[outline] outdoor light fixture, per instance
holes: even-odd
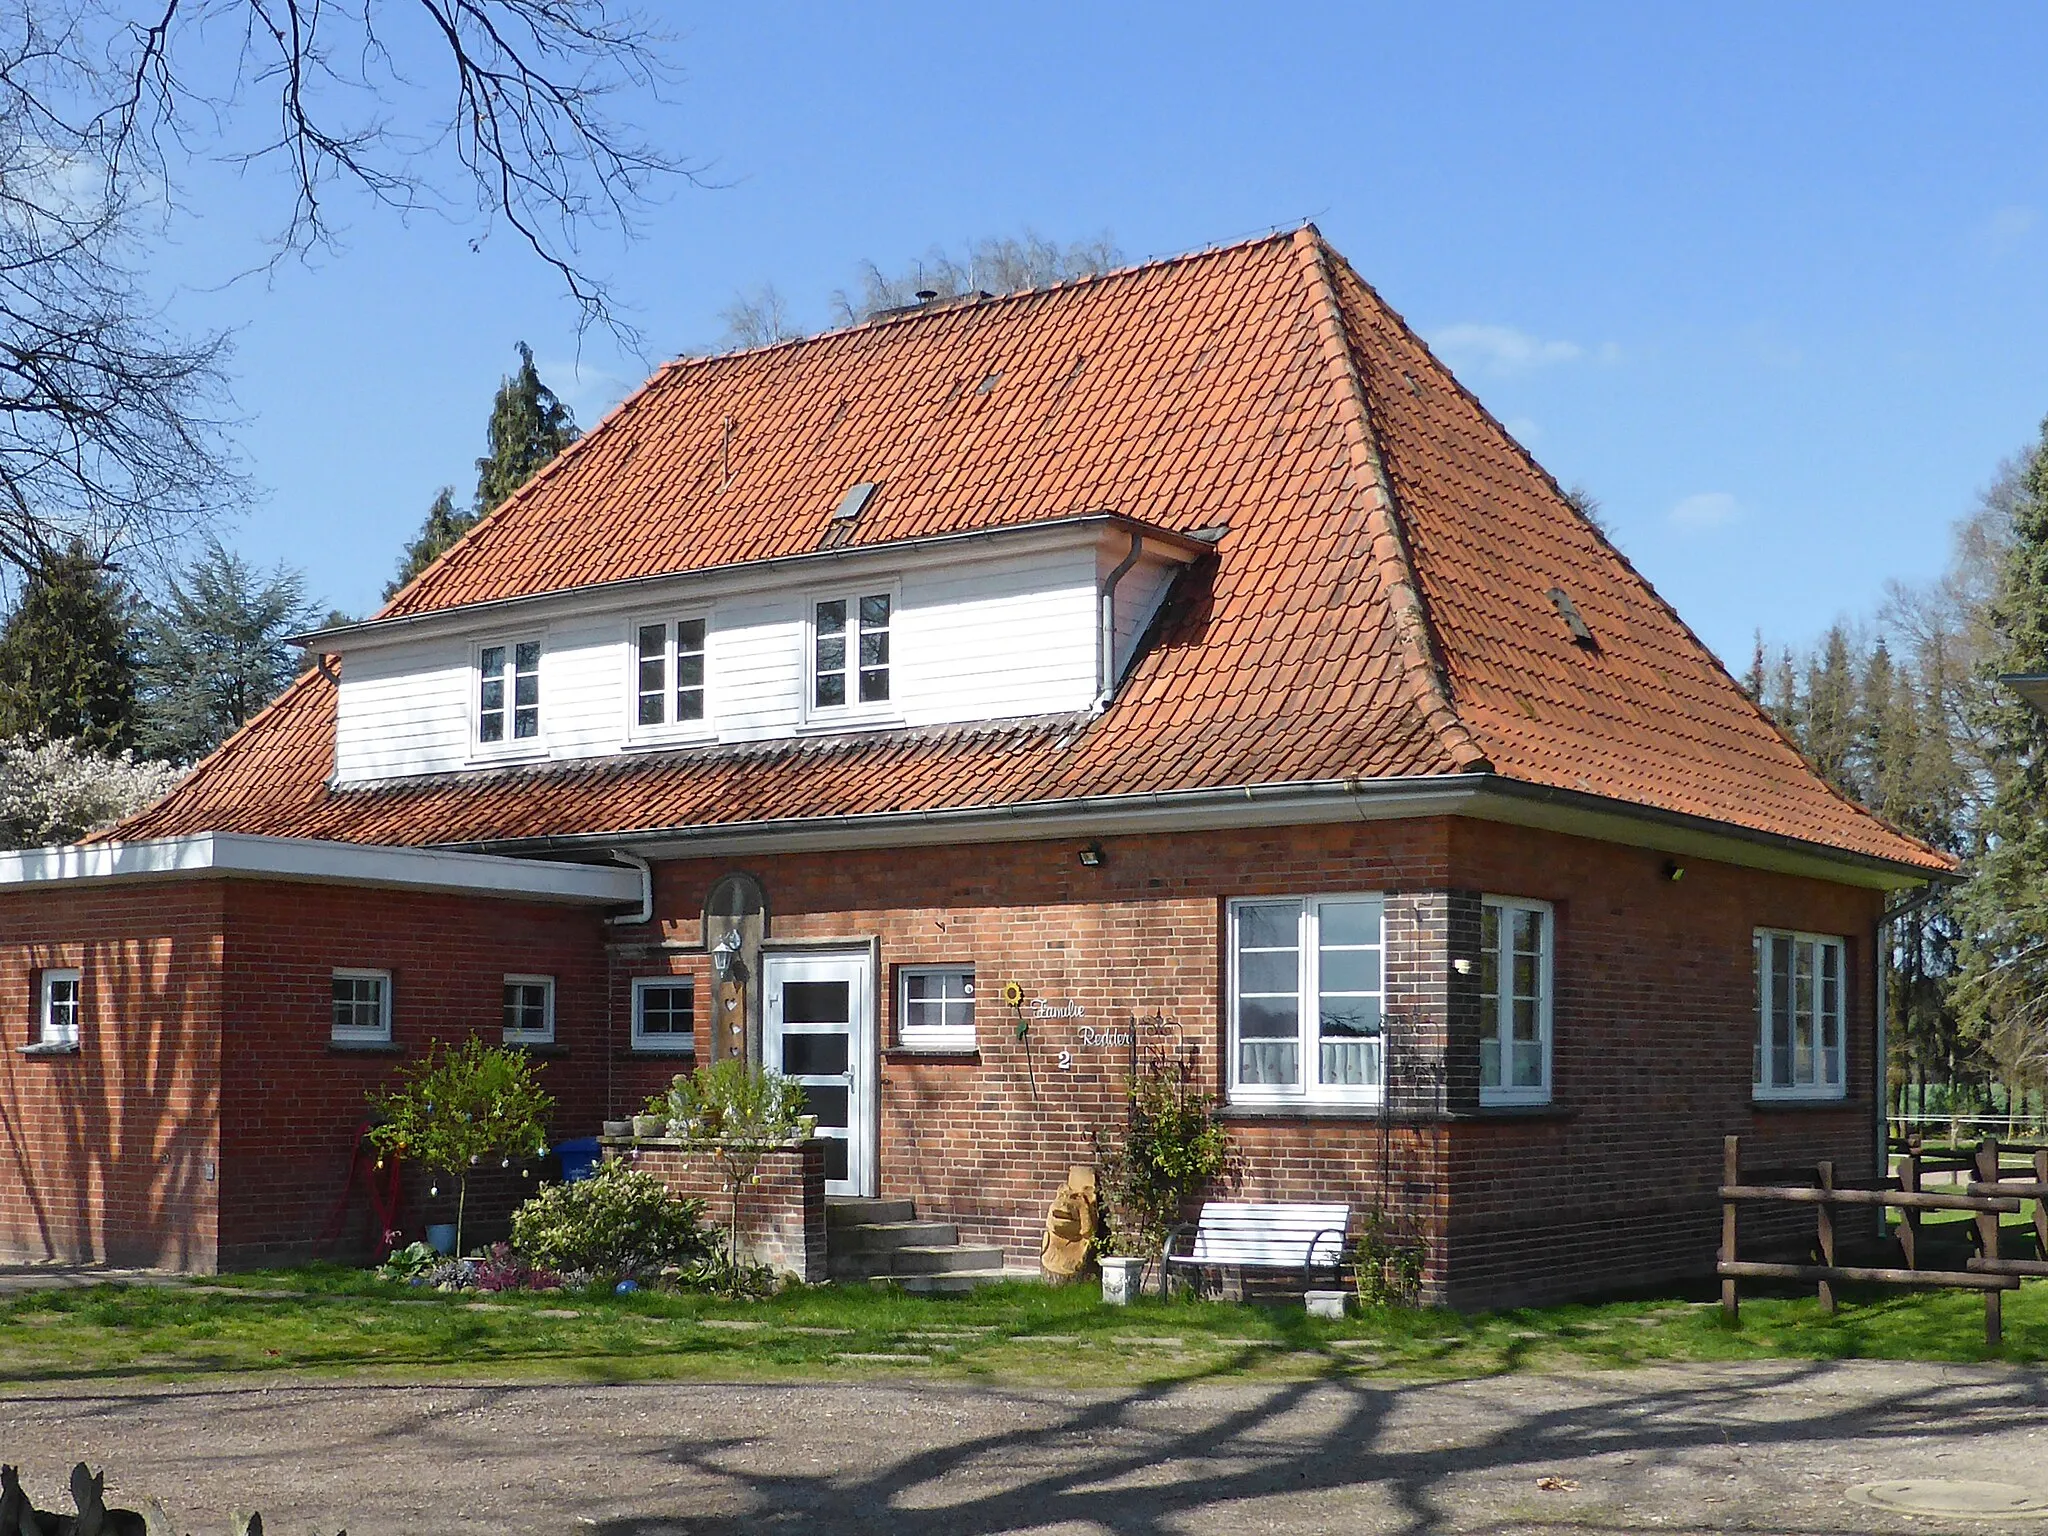
[[[1663,864],[1661,872],[1665,880],[1675,883],[1681,880],[1685,874],[1685,867],[1675,860],[1667,860]]]
[[[1105,861],[1104,851],[1099,842],[1092,842],[1079,850],[1077,857],[1081,865],[1091,868],[1100,867]]]
[[[743,979],[746,973],[739,956],[742,941],[739,931],[736,927],[728,930],[713,948],[711,955],[715,977],[722,983]]]

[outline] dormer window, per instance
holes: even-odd
[[[479,648],[476,738],[480,747],[501,747],[509,743],[538,742],[540,735],[539,695],[541,642],[535,639],[485,645]]]
[[[645,732],[700,726],[706,718],[706,650],[707,620],[701,616],[644,622],[635,626],[635,728]]]
[[[810,704],[813,712],[828,714],[842,710],[873,710],[891,700],[891,628],[895,601],[891,592],[836,594],[813,601]]]

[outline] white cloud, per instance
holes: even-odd
[[[1687,531],[1706,531],[1725,527],[1741,519],[1744,510],[1731,493],[1716,491],[1688,495],[1673,505],[1668,514],[1668,519],[1673,526]]]
[[[1474,323],[1459,323],[1445,327],[1433,338],[1437,349],[1457,368],[1468,366],[1498,375],[1518,373],[1548,366],[1576,361],[1584,355],[1584,349],[1573,341],[1545,340],[1511,326]]]

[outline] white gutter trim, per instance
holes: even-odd
[[[423,890],[591,905],[639,905],[643,895],[642,877],[633,869],[588,863],[554,862],[440,848],[400,847],[226,833],[204,833],[182,837],[130,842],[113,842],[0,852],[0,890],[78,881],[118,881],[237,877]]]

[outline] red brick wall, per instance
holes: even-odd
[[[768,894],[771,940],[880,937],[882,1044],[894,1040],[896,966],[972,960],[978,979],[979,1058],[963,1062],[886,1055],[881,1076],[880,1190],[1030,1263],[1048,1205],[1070,1162],[1089,1160],[1092,1132],[1115,1121],[1129,1052],[1079,1047],[1080,1025],[1197,1042],[1209,1072],[1221,1070],[1222,901],[1238,895],[1386,892],[1389,1036],[1416,1067],[1396,1093],[1396,1129],[1386,1155],[1388,1207],[1431,1237],[1430,1294],[1468,1306],[1667,1280],[1709,1264],[1721,1135],[1735,1129],[1752,1136],[1759,1163],[1835,1157],[1846,1179],[1871,1173],[1869,979],[1876,892],[1690,860],[1684,881],[1664,880],[1662,854],[1482,823],[1441,820],[1107,840],[1101,868],[1077,863],[1078,840],[750,859]],[[1553,1112],[1537,1117],[1477,1114],[1476,983],[1455,978],[1450,958],[1476,946],[1479,893],[1540,897],[1557,903],[1556,1056]],[[1751,1110],[1750,932],[1764,924],[1846,934],[1851,972],[1850,1103],[1835,1110]],[[1383,1162],[1376,1116],[1232,1114],[1244,1198],[1348,1199],[1360,1212],[1375,1201]],[[657,917],[668,940],[695,942],[703,893],[729,864],[703,859],[658,867]],[[1034,998],[1084,1006],[1082,1020],[1035,1021],[1022,1045],[1000,991],[1013,978]]]
[[[350,1152],[371,1089],[387,1083],[433,1039],[458,1040],[474,1032],[495,1043],[502,1035],[502,977],[507,973],[551,974],[556,978],[556,1049],[540,1055],[542,1083],[556,1099],[555,1136],[596,1135],[613,1066],[606,1017],[601,918],[587,910],[440,894],[236,880],[227,884],[226,1022],[222,1147],[225,1186],[220,1237],[223,1264],[246,1266],[298,1257],[311,1251],[347,1182]],[[387,969],[393,974],[393,1048],[389,1053],[351,1050],[331,1044],[331,973],[337,967]],[[466,1243],[500,1235],[514,1185],[486,1178]],[[357,1199],[349,1215],[349,1252],[372,1236],[367,1202]],[[408,1235],[451,1205],[446,1195],[428,1211],[413,1180]]]
[[[220,886],[185,884],[21,891],[0,895],[0,1256],[213,1270],[215,1263],[220,1198],[218,1125],[220,1043],[218,981],[222,923]],[[81,970],[80,1050],[68,1056],[24,1056],[19,1049],[35,1040],[38,972],[46,966]]]
[[[738,1232],[740,1250],[748,1259],[812,1283],[822,1282],[828,1274],[823,1151],[815,1140],[768,1152],[740,1200]],[[644,1145],[629,1147],[608,1146],[606,1157],[621,1157],[658,1178],[675,1194],[703,1201],[705,1223],[725,1232],[733,1214],[729,1184],[710,1152],[697,1147]]]

